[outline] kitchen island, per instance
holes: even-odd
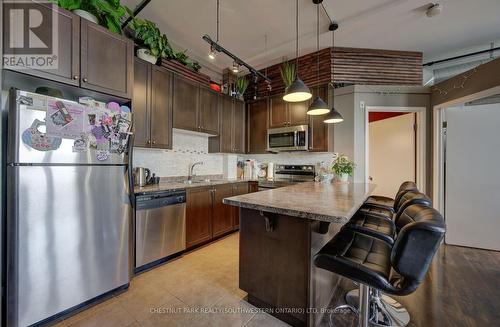
[[[267,310],[272,315],[294,326],[317,326],[325,313],[339,279],[336,275],[315,267],[313,262],[315,254],[330,240],[361,206],[375,188],[374,184],[354,183],[349,184],[339,183],[324,183],[308,182],[286,187],[232,197],[224,199],[224,203],[240,207],[240,242],[239,287],[248,293],[248,300],[251,304]]]

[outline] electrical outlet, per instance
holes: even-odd
[[[365,102],[364,101],[360,101],[360,109],[365,109]]]

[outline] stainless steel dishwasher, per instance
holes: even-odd
[[[135,250],[135,270],[140,271],[151,267],[164,261],[169,257],[182,251],[186,248],[185,232],[186,216],[186,194],[185,190],[169,190],[157,192],[140,194],[136,196]]]

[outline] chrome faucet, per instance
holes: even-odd
[[[194,167],[198,165],[202,165],[205,163],[200,161],[201,162],[198,162],[191,164],[189,168],[188,183],[192,183],[193,177],[196,175],[194,174],[193,173]]]

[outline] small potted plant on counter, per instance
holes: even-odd
[[[241,76],[239,77],[237,77],[235,85],[238,98],[241,100],[243,100],[243,96],[245,92],[249,85],[249,82],[245,77]]]
[[[346,155],[342,154],[340,154],[334,159],[332,169],[336,175],[339,181],[344,183],[348,181],[349,176],[352,176],[355,166],[356,166],[354,162],[349,160],[349,159]]]

